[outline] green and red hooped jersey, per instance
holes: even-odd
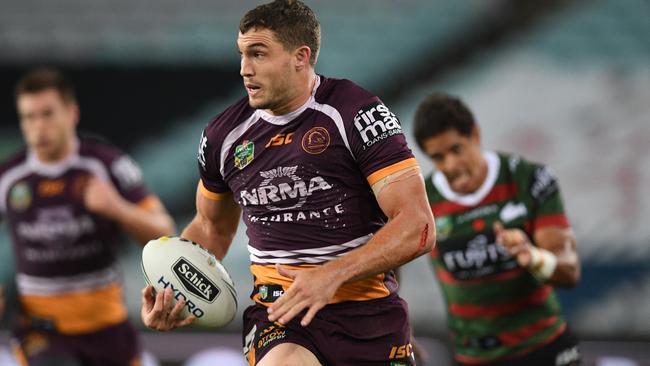
[[[436,171],[425,180],[429,201],[436,220],[437,246],[431,253],[432,264],[446,301],[449,328],[455,351],[455,358],[460,362],[478,364],[525,354],[552,341],[563,332],[566,326],[561,314],[560,305],[551,286],[541,283],[526,270],[518,266],[515,259],[502,247],[496,244],[492,226],[495,221],[501,221],[506,228],[521,228],[532,240],[534,230],[549,226],[569,227],[557,181],[544,166],[526,161],[514,155],[485,151],[484,157],[488,165],[487,181],[475,192],[468,195],[459,195],[451,190],[443,174]]]

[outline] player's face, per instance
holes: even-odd
[[[452,190],[458,193],[465,194],[475,192],[482,184],[486,176],[487,166],[482,154],[478,130],[475,128],[470,136],[464,136],[454,129],[448,130],[438,135],[429,138],[423,141],[423,147],[426,154],[431,158],[437,169],[443,173],[447,179]]]
[[[294,52],[288,51],[276,38],[273,31],[266,29],[257,29],[253,28],[244,34],[240,33],[237,41],[241,59],[240,71],[249,99],[249,103],[253,108],[269,110],[273,114],[279,115],[291,112],[292,102],[298,98],[299,88],[295,87],[298,81],[294,64]]]
[[[51,162],[65,158],[71,147],[75,134],[75,129],[78,118],[78,109],[75,103],[65,101],[56,89],[47,89],[39,92],[20,94],[17,100],[17,107],[22,133],[27,144],[36,154],[40,160]]]

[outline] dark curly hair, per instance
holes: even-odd
[[[475,125],[476,124],[472,113],[467,107],[459,98],[442,93],[432,93],[423,100],[416,111],[414,125],[414,135],[420,148],[423,148],[423,142],[427,139],[438,135],[452,129],[457,131],[461,136],[470,136]]]
[[[293,50],[304,45],[308,46],[311,50],[310,64],[314,66],[316,62],[320,46],[320,24],[314,12],[310,8],[300,1],[296,0],[277,0],[269,3],[261,5],[247,12],[241,20],[239,26],[239,30],[243,35],[251,29],[268,29],[274,32],[279,42],[283,44],[286,49]]]

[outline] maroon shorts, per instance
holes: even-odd
[[[408,319],[408,308],[406,302],[397,295],[391,295],[385,298],[367,301],[350,302],[328,305],[319,311],[307,327],[301,327],[300,321],[306,312],[301,313],[285,325],[269,322],[266,307],[258,304],[248,307],[244,313],[244,328],[243,341],[246,357],[250,365],[256,365],[274,346],[284,343],[294,343],[306,348],[316,356],[322,365],[353,366],[408,366],[415,365],[410,339],[410,329]]]
[[[14,331],[14,343],[16,350],[29,365],[81,365],[104,366],[123,366],[138,365],[140,350],[137,334],[129,322],[124,322],[92,333],[80,335],[64,335],[43,327],[29,327],[19,328]]]

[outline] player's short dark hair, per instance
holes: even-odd
[[[300,1],[296,0],[275,0],[273,2],[261,5],[247,12],[241,20],[239,27],[239,31],[243,34],[252,29],[268,29],[274,32],[279,42],[283,44],[286,49],[293,50],[304,45],[308,46],[311,50],[310,63],[313,67],[316,62],[320,46],[320,24],[314,12],[310,8]]]
[[[423,148],[423,142],[427,139],[436,136],[453,129],[463,136],[470,136],[475,125],[475,121],[472,113],[469,109],[459,98],[442,93],[435,92],[429,95],[423,100],[416,111],[414,125],[414,135],[419,146]]]
[[[16,101],[21,94],[29,94],[36,93],[50,89],[58,91],[65,103],[76,102],[75,92],[72,84],[63,73],[58,70],[50,68],[38,68],[28,72],[20,78],[15,87],[14,93]]]

